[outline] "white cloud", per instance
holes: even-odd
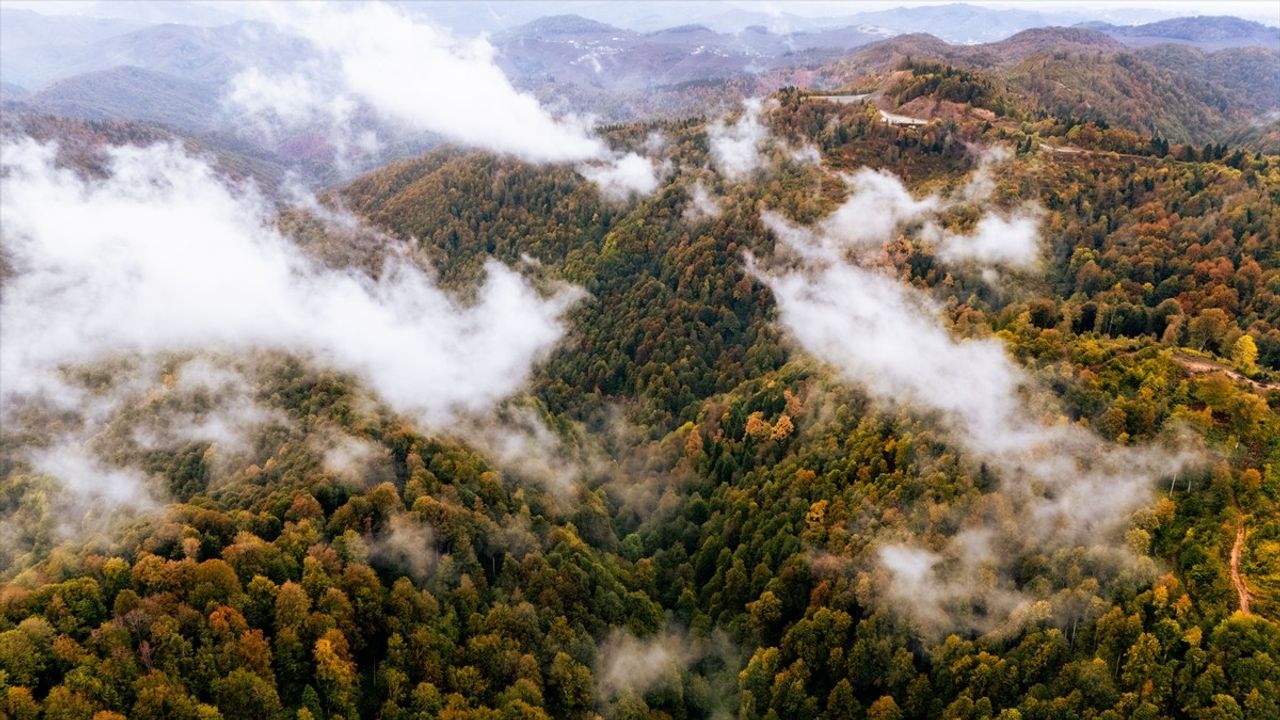
[[[344,127],[355,108],[353,102],[346,98],[333,96],[332,90],[325,90],[318,86],[313,76],[319,74],[318,70],[290,74],[268,75],[254,66],[239,73],[232,79],[227,99],[232,105],[254,116],[270,116],[286,124],[295,125],[311,123],[329,116],[339,117]]]
[[[761,121],[763,103],[758,99],[746,100],[741,117],[731,125],[720,119],[710,124],[707,130],[710,146],[711,159],[717,170],[726,178],[732,181],[743,181],[765,164],[761,149],[769,137],[769,131]]]
[[[275,229],[271,212],[255,195],[231,190],[216,178],[205,163],[169,146],[110,149],[112,178],[90,183],[52,165],[53,148],[28,142],[5,145],[2,213],[16,276],[10,281],[2,308],[7,394],[32,391],[59,365],[105,354],[200,348],[275,348],[312,354],[320,361],[357,374],[397,408],[438,427],[462,411],[484,411],[522,386],[531,364],[561,336],[560,315],[578,294],[567,290],[544,299],[518,274],[493,261],[487,265],[487,281],[474,305],[464,306],[440,290],[417,266],[392,258],[376,283],[353,273],[316,268]]]
[[[1010,357],[997,339],[956,339],[950,335],[939,308],[923,291],[902,283],[885,271],[874,269],[876,248],[893,240],[902,224],[923,218],[942,202],[936,199],[914,200],[893,177],[864,170],[852,177],[853,194],[834,213],[811,228],[796,227],[775,214],[762,217],[797,262],[762,267],[749,257],[751,269],[774,291],[780,322],[804,350],[831,365],[843,378],[864,388],[876,400],[930,414],[973,459],[986,463],[1002,478],[1001,490],[1016,506],[1026,525],[1016,529],[1017,542],[1001,535],[1010,553],[1027,546],[1065,547],[1077,543],[1106,545],[1131,514],[1150,500],[1155,480],[1179,472],[1195,455],[1156,447],[1125,447],[1109,444],[1085,428],[1066,422],[1060,409]],[[925,549],[904,546],[881,557],[896,575],[891,593],[902,598],[920,595],[921,577],[935,578]],[[1000,223],[984,221],[975,236],[949,242],[967,242],[965,257],[992,262],[1025,263],[1025,256],[991,249],[993,238],[1006,236]],[[1008,559],[995,559],[990,544],[972,545],[972,537],[956,538],[966,546],[950,550],[971,569],[986,562],[1007,568]],[[1034,247],[1034,225],[1022,224],[1010,230],[1023,248]],[[983,597],[982,604],[1007,611],[1018,604],[1015,597]],[[955,582],[932,588],[943,596],[971,589],[969,584]]]
[[[641,638],[618,628],[605,638],[597,649],[594,673],[597,684],[597,696],[608,707],[626,696],[637,697],[662,688],[681,687],[683,676],[694,663],[703,663],[699,674],[710,684],[708,697],[712,699],[711,717],[728,717],[736,707],[737,671],[741,665],[740,650],[723,634],[717,631],[707,638],[673,626],[668,626],[656,635]]]
[[[1148,500],[1152,479],[1174,473],[1189,458],[1146,449],[1109,445],[1081,427],[1050,418],[1061,414],[1030,409],[1034,380],[1010,359],[997,339],[955,339],[950,336],[935,304],[922,292],[878,272],[843,261],[831,261],[797,269],[758,272],[777,298],[780,321],[805,350],[835,367],[843,377],[864,387],[878,400],[924,410],[936,416],[963,446],[1004,472],[1009,486],[1028,496],[1036,495],[1035,516],[1043,535],[1075,540],[1114,529],[1128,514]]]
[[[84,501],[83,512],[91,505],[99,505],[108,508],[128,507],[143,510],[155,507],[158,501],[150,487],[145,475],[133,469],[115,467],[102,463],[92,451],[79,444],[68,443],[33,453],[31,459],[32,466],[36,471],[63,479],[68,484],[66,488],[71,495]]]
[[[855,248],[869,244],[879,244],[889,239],[902,226],[919,220],[940,207],[942,202],[934,195],[917,200],[897,177],[886,171],[874,171],[868,168],[863,168],[853,174],[844,177],[850,193],[845,201],[816,227],[820,237],[840,248]]]
[[[327,136],[341,167],[377,151],[388,138],[380,136],[429,133],[462,145],[512,155],[532,162],[573,163],[612,200],[650,193],[659,186],[661,167],[634,153],[613,151],[593,130],[591,118],[572,115],[554,117],[531,94],[517,90],[494,61],[495,50],[484,37],[465,38],[385,3],[315,4],[289,3],[263,5],[259,12],[282,31],[308,41],[316,56],[283,71],[250,67],[234,78],[225,100],[244,115],[257,131],[276,138],[286,129],[315,129]],[[647,153],[659,150],[663,139],[654,134],[645,143]]]
[[[878,251],[882,244],[919,225],[919,237],[935,246],[938,258],[949,264],[975,263],[985,267],[1028,270],[1034,268],[1039,259],[1039,212],[1033,206],[1013,212],[986,210],[970,233],[943,231],[936,222],[939,214],[962,201],[933,194],[917,199],[897,177],[886,171],[863,168],[844,177],[850,195],[829,215],[810,228],[795,226],[777,213],[767,212],[761,216],[766,227],[800,255],[831,257],[845,252],[864,253]],[[964,201],[972,201],[980,195],[969,191],[973,183],[966,183],[960,194]],[[974,176],[984,173],[985,161]]]
[[[966,200],[973,202],[980,202],[988,200],[994,192],[996,183],[994,175],[995,170],[1013,157],[1012,153],[1004,146],[995,145],[978,151],[979,157],[978,168],[961,189],[960,196]]]
[[[420,584],[428,581],[434,574],[442,558],[436,547],[434,529],[412,513],[402,512],[394,515],[390,518],[386,532],[367,541],[369,556],[378,563],[394,567],[404,572]]]
[[[201,353],[223,358],[262,350],[287,352],[354,375],[399,412],[417,418],[430,430],[447,431],[458,418],[482,416],[524,386],[533,365],[563,336],[562,315],[581,293],[564,286],[547,298],[514,271],[492,260],[474,302],[462,303],[437,287],[432,277],[391,247],[376,280],[357,271],[322,267],[276,230],[274,210],[252,191],[231,189],[204,162],[169,146],[108,148],[110,177],[91,181],[54,166],[55,148],[30,141],[4,143],[0,206],[7,260],[12,268],[0,307],[0,411],[7,419],[37,399],[79,410],[88,425],[65,441],[82,447],[123,407],[120,393],[92,397],[66,379],[63,371],[122,357]],[[173,381],[178,390],[231,399],[169,412],[172,427],[138,426],[132,441],[144,447],[207,440],[233,449],[246,432],[273,419],[251,400],[242,380],[188,362]],[[35,468],[57,474],[71,492],[116,492],[86,485],[85,477],[113,483],[127,496],[144,499],[135,477],[44,459]]]
[[[649,195],[657,189],[665,169],[658,166],[650,159],[634,153],[629,153],[602,163],[583,164],[579,166],[578,172],[591,182],[595,183],[606,198],[617,201],[624,201],[635,195]]]
[[[700,179],[691,185],[689,191],[689,199],[684,214],[686,221],[695,222],[707,219],[713,219],[719,217],[722,211],[719,200],[710,193]]]
[[[1035,215],[1028,213],[1004,216],[990,211],[980,218],[972,234],[942,233],[937,243],[937,256],[944,262],[951,264],[973,261],[983,265],[1022,269],[1032,269],[1039,260],[1039,221]]]
[[[271,6],[271,17],[281,29],[307,39],[320,54],[320,60],[303,71],[315,75],[309,85],[338,88],[347,96],[368,106],[383,117],[414,130],[438,133],[460,143],[516,155],[533,161],[574,162],[607,156],[606,146],[591,134],[587,120],[574,117],[554,118],[530,94],[517,91],[494,61],[495,49],[483,38],[461,38],[382,2],[353,4],[288,4]],[[298,112],[292,101],[316,98],[328,103],[327,93],[312,94],[288,92],[281,95],[281,105]],[[293,81],[276,78],[276,89],[293,90]]]
[[[598,682],[607,697],[627,691],[643,693],[663,683],[678,683],[680,674],[700,654],[687,637],[676,633],[667,633],[650,638],[642,639],[624,631],[614,631],[599,648]]]

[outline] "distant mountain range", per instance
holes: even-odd
[[[1260,47],[1280,50],[1280,28],[1227,16],[1208,16],[1178,18],[1134,26],[1123,26],[1100,22],[1083,23],[1078,26],[1102,32],[1118,39],[1128,45],[1143,46],[1168,43],[1187,44],[1210,50],[1238,47]]]
[[[942,5],[880,11],[837,18],[849,25],[824,28],[817,22],[782,32],[778,21],[727,32],[700,23],[641,32],[572,14],[542,17],[491,35],[498,63],[518,87],[532,92],[557,112],[590,113],[603,122],[624,122],[640,117],[696,115],[785,86],[836,87],[874,81],[897,68],[906,58],[933,59],[977,70],[993,78],[1020,107],[1123,125],[1181,142],[1275,137],[1273,131],[1249,129],[1272,122],[1280,107],[1280,29],[1232,17],[1180,18],[1133,26],[1095,22],[1071,27],[1015,29],[1053,19],[1041,12]],[[229,80],[247,66],[283,71],[313,56],[310,46],[263,23],[237,22],[218,26],[159,24],[72,16],[54,17],[4,7],[0,14],[0,96],[6,109],[96,120],[122,119],[156,123],[187,133],[204,133],[235,129],[223,103]],[[269,151],[315,153],[317,137],[306,132],[275,139]],[[989,37],[1004,38],[993,42],[954,42]],[[912,31],[930,27],[946,37]]]
[[[170,23],[142,26],[117,20],[64,16],[46,16],[26,10],[0,8],[0,80],[34,92],[69,77],[125,65],[163,73],[188,82],[223,83],[247,66],[286,68],[310,52],[306,43],[276,31],[271,24],[240,22],[213,27]]]
[[[1233,132],[1248,138],[1243,129],[1273,122],[1280,111],[1280,51],[1255,47],[1230,47],[1212,53],[1180,43],[1133,48],[1107,34],[1084,28],[1041,28],[1022,32],[994,44],[954,45],[925,34],[899,36],[861,49],[816,72],[823,82],[838,86],[865,87],[886,77],[909,60],[934,60],[979,71],[993,80],[1016,105],[1062,117],[1072,116],[1130,128],[1178,142],[1220,142]]]
[[[822,13],[781,2],[765,10],[747,4],[718,2],[628,3],[605,0],[579,0],[572,5],[573,12],[596,21],[642,33],[651,32],[682,24],[699,24],[721,33],[738,33],[751,26],[767,27],[772,33],[817,32],[847,27],[870,26],[895,34],[927,32],[953,43],[994,42],[1026,29],[1049,26],[1070,26],[1091,21],[1125,26],[1148,23],[1179,17],[1173,10],[1149,3],[1140,6],[1114,7],[1108,3],[1083,3],[1067,10],[1060,6],[1042,10],[1010,3],[1005,7],[988,7],[958,3],[891,8],[845,14]],[[487,32],[497,34],[564,11],[564,3],[529,0],[471,0],[464,2],[401,3],[407,10],[419,12],[462,33]],[[1278,25],[1280,18],[1268,16],[1265,4],[1259,2],[1257,16],[1249,18]]]
[[[499,62],[515,81],[533,85],[542,82],[569,83],[624,92],[653,87],[720,78],[808,61],[872,43],[889,35],[867,28],[847,28],[835,31],[776,34],[761,26],[752,26],[738,33],[720,33],[702,25],[686,25],[648,33],[638,33],[573,15],[546,17],[495,36],[493,42],[500,51]]]

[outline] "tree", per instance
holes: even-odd
[[[588,708],[591,704],[593,680],[590,670],[566,653],[557,652],[552,662],[548,679],[553,696],[560,707],[566,710],[576,710]]]
[[[281,705],[275,688],[267,681],[245,668],[237,668],[225,677],[216,680],[213,687],[218,706],[226,718],[243,718],[247,720],[272,720],[280,713]]]
[[[1238,370],[1248,375],[1256,373],[1258,369],[1256,363],[1258,355],[1258,348],[1252,336],[1248,334],[1243,334],[1237,339],[1232,348],[1231,355],[1232,361]]]
[[[315,642],[314,653],[316,668],[315,673],[323,692],[327,707],[333,712],[342,713],[354,718],[354,700],[356,689],[356,666],[349,658],[348,644],[342,633],[336,629],[331,629]]]
[[[1226,312],[1219,308],[1210,308],[1203,311],[1189,322],[1188,328],[1191,342],[1196,349],[1220,351],[1222,343],[1229,329],[1234,323]]]
[[[903,715],[898,705],[892,696],[885,695],[875,701],[869,706],[867,714],[868,720],[902,720]]]

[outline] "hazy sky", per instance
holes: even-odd
[[[1259,15],[1280,21],[1280,4],[1270,0],[1123,0],[1117,2],[1082,2],[1078,0],[1007,0],[1003,1],[977,0],[965,0],[964,4],[998,8],[1033,10],[1049,10],[1057,12],[1074,12],[1082,14],[1132,8],[1164,12],[1181,15]],[[880,10],[901,7],[954,4],[958,0],[800,0],[790,1],[768,0],[730,0],[724,4],[757,8],[773,6],[782,11],[800,15],[818,16],[847,14],[853,12]]]
[[[396,3],[425,10],[448,8],[447,15],[470,15],[474,24],[481,24],[486,13],[502,26],[511,20],[522,22],[544,15],[576,13],[597,17],[624,18],[645,16],[646,25],[659,17],[673,24],[695,21],[701,16],[722,15],[735,9],[749,12],[812,17],[835,16],[912,6],[951,4],[956,0],[727,0],[643,0],[629,3],[603,2],[599,0],[529,1],[429,2],[411,1]],[[969,0],[970,5],[1072,14],[1086,16],[1127,18],[1148,14],[1151,19],[1184,15],[1233,15],[1280,26],[1280,4],[1274,0],[1120,0],[1116,2],[1085,2],[1065,0]],[[156,0],[0,0],[0,6],[28,8],[46,14],[77,14],[134,19],[146,22],[184,22],[212,24],[252,12],[255,3],[229,3],[205,0],[189,3],[160,2]]]

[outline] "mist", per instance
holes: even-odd
[[[352,273],[317,267],[275,229],[270,208],[251,190],[236,190],[222,183],[203,161],[171,146],[110,148],[111,178],[89,182],[53,165],[53,147],[26,142],[5,144],[3,213],[7,247],[18,276],[9,281],[3,306],[6,397],[36,391],[57,367],[105,354],[210,348],[226,351],[266,347],[299,352],[360,377],[399,410],[437,429],[462,412],[482,412],[523,385],[533,361],[547,352],[562,335],[561,315],[580,295],[565,287],[546,299],[513,270],[491,261],[476,303],[465,306],[438,288],[431,277],[410,262],[389,258],[378,281]]]
[[[1017,556],[1030,551],[1078,546],[1111,548],[1133,512],[1150,502],[1157,481],[1180,472],[1199,457],[1172,437],[1160,446],[1122,446],[1109,443],[1085,427],[1068,421],[1058,401],[1010,357],[998,338],[956,339],[950,334],[940,307],[926,292],[898,280],[891,268],[880,267],[877,250],[909,225],[928,221],[945,200],[935,196],[915,200],[896,177],[864,169],[849,178],[850,196],[835,212],[812,227],[798,227],[769,212],[762,219],[779,240],[778,253],[764,262],[748,256],[750,270],[771,288],[777,302],[778,321],[802,350],[831,366],[840,378],[865,390],[876,402],[931,417],[974,463],[985,463],[999,478],[1013,523],[985,519],[955,537],[939,551],[885,538],[878,563],[890,572],[886,592],[889,605],[926,626],[989,629],[1027,601],[1007,580]],[[948,234],[942,245],[970,249],[957,255],[967,261],[1031,265],[1025,250],[1038,244],[1025,222],[980,221],[973,234]],[[982,606],[981,621],[948,608]]]
[[[518,91],[495,62],[495,50],[485,37],[461,37],[442,27],[385,3],[263,5],[260,13],[283,32],[309,42],[317,56],[285,72],[251,67],[234,76],[225,102],[269,134],[281,128],[313,127],[324,129],[342,164],[354,156],[373,154],[381,144],[377,132],[357,119],[365,110],[385,127],[412,133],[429,133],[466,147],[479,148],[533,162],[573,164],[609,198],[619,199],[651,193],[658,186],[660,165],[636,153],[614,151],[594,131],[592,118],[574,115],[552,116],[532,94]]]
[[[680,688],[686,675],[691,673],[695,665],[700,666],[698,673],[711,681],[712,691],[719,702],[712,712],[712,718],[730,718],[737,692],[737,670],[741,663],[741,652],[724,633],[718,631],[709,636],[702,636],[673,625],[669,625],[654,635],[640,638],[627,630],[615,629],[597,647],[595,667],[597,697],[606,707],[606,717],[614,716],[611,711],[625,707],[634,708],[643,696],[650,692],[672,687]]]
[[[97,502],[142,510],[161,506],[170,499],[123,457],[104,457],[103,447],[163,448],[203,441],[215,445],[212,461],[248,450],[247,438],[281,419],[253,399],[252,384],[226,360],[268,351],[295,355],[317,366],[351,374],[393,410],[416,421],[426,431],[448,433],[460,420],[482,418],[525,385],[534,366],[564,335],[563,315],[583,294],[563,285],[542,293],[516,271],[491,260],[473,301],[464,302],[440,288],[422,262],[401,245],[384,246],[380,269],[374,274],[322,264],[279,232],[275,211],[253,188],[227,185],[204,161],[170,145],[107,148],[109,175],[89,180],[55,164],[56,147],[26,140],[4,142],[0,201],[5,259],[10,270],[0,308],[0,408],[9,447],[26,446],[16,458],[59,481],[68,517],[77,517]],[[356,479],[384,462],[355,440],[337,444],[325,458],[333,474]],[[123,423],[124,413],[152,393],[159,378],[158,363],[169,362],[171,393],[196,399]],[[103,389],[79,380],[75,373],[104,365],[115,386]],[[32,413],[44,418],[75,414],[81,422],[67,426],[23,420]],[[26,427],[44,427],[52,437],[31,445],[21,434]],[[114,372],[132,362],[143,369],[133,374]]]
[[[707,126],[711,157],[714,166],[726,179],[736,182],[745,180],[766,163],[760,148],[771,135],[762,122],[763,104],[758,98],[745,101],[742,113],[736,122],[731,124],[721,117]]]

